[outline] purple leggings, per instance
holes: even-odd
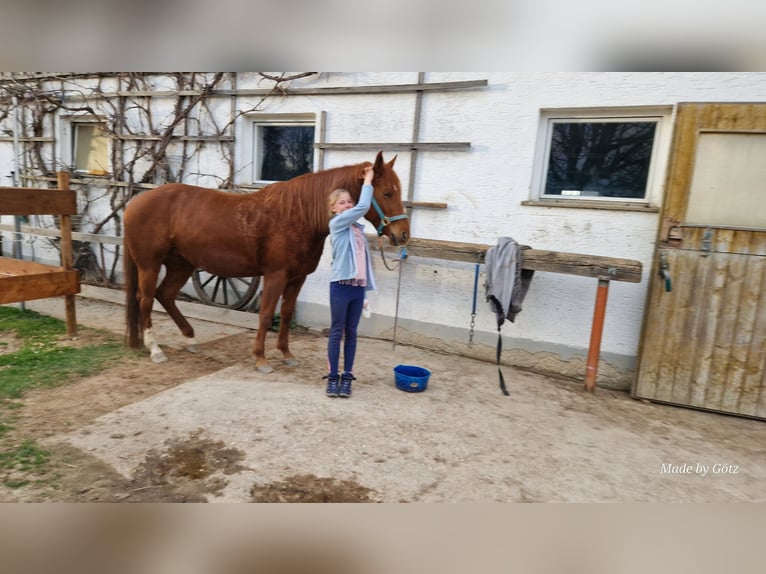
[[[338,374],[340,354],[341,339],[344,339],[344,371],[352,372],[356,351],[358,325],[362,314],[365,295],[365,287],[340,284],[336,282],[331,282],[330,290],[331,325],[328,346],[328,361],[330,374]]]

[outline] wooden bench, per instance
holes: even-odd
[[[61,238],[60,248],[61,258],[61,266],[57,267],[24,260],[0,257],[0,304],[14,303],[59,296],[65,296],[66,328],[68,336],[75,336],[76,329],[75,294],[80,292],[79,272],[73,268],[72,236],[71,216],[77,214],[76,193],[69,189],[69,174],[65,172],[58,172],[58,189],[47,189],[0,187],[0,215],[51,215],[60,216]]]

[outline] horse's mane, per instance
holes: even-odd
[[[327,200],[330,193],[335,189],[342,186],[351,179],[358,169],[358,165],[349,165],[305,174],[287,181],[273,183],[263,188],[256,194],[262,198],[264,204],[275,210],[275,216],[297,220],[318,231],[327,231],[329,219]],[[349,189],[352,194],[359,190]]]

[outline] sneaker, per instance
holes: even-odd
[[[325,376],[324,375],[323,379],[328,379],[326,394],[329,397],[339,397],[339,380],[340,378],[338,374],[329,374]]]
[[[339,392],[338,391],[338,396],[343,398],[347,398],[351,396],[351,387],[352,381],[357,379],[351,373],[345,372],[341,376]]]

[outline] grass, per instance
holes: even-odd
[[[112,336],[107,336],[104,343],[80,347],[67,346],[62,338],[66,333],[65,322],[30,311],[21,311],[15,308],[0,306],[0,335],[12,333],[21,346],[13,352],[8,352],[10,345],[5,341],[0,350],[0,408],[0,440],[0,482],[11,488],[17,488],[30,483],[30,476],[45,475],[50,469],[50,457],[48,452],[38,446],[34,440],[24,437],[13,437],[12,411],[23,407],[23,396],[27,390],[43,387],[52,387],[71,382],[100,371],[106,363],[125,355],[126,351],[120,342]]]
[[[0,471],[3,484],[11,488],[19,488],[30,483],[29,475],[47,475],[50,459],[49,452],[38,447],[33,440],[26,439],[21,444],[0,452]]]
[[[29,311],[20,311],[14,308],[0,307],[0,333],[13,332],[22,342],[21,348],[14,352],[0,355],[0,399],[19,399],[27,389],[45,386],[51,387],[87,376],[98,372],[106,362],[119,356],[124,352],[121,344],[115,339],[100,345],[87,346],[79,348],[63,345],[60,338],[66,333],[65,324],[61,321]]]

